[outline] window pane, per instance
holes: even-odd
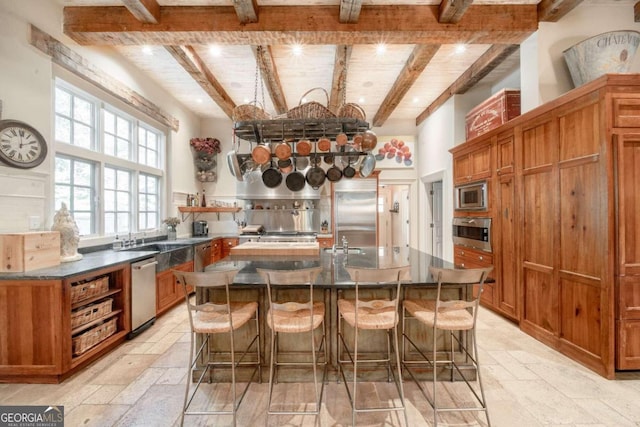
[[[91,190],[88,188],[77,188],[74,194],[74,203],[73,205],[75,210],[90,211],[91,209]]]
[[[115,214],[114,214],[110,212],[106,212],[104,216],[105,228],[105,233],[110,234],[111,234],[115,233],[116,229],[115,224]]]
[[[54,205],[56,210],[60,209],[62,203],[64,202],[67,207],[71,206],[70,199],[71,201],[70,193],[71,195],[71,187],[62,185],[55,185],[55,198]]]
[[[68,117],[72,116],[71,115],[71,94],[61,89],[56,87],[55,94],[55,112],[59,114],[63,114]]]
[[[117,213],[117,232],[128,232],[130,229],[129,222],[129,218],[128,214],[123,213],[119,213],[118,215]]]
[[[117,182],[116,182],[118,190],[122,190],[129,191],[130,189],[129,173],[125,171],[119,170],[116,172],[117,178]]]
[[[107,154],[111,155],[115,155],[115,138],[113,135],[105,133],[104,136],[104,152]]]
[[[92,147],[92,139],[91,128],[87,126],[79,124],[80,123],[75,123],[74,130],[74,140],[73,144],[84,148],[91,149]]]
[[[112,134],[115,134],[115,118],[114,114],[109,111],[105,110],[104,111],[104,128],[105,132],[108,132]]]
[[[91,186],[92,182],[92,167],[90,164],[76,161],[74,171],[74,184],[77,185]]]
[[[107,189],[115,189],[115,170],[111,168],[105,168],[104,171],[104,187]]]
[[[122,137],[120,138],[130,139],[130,122],[122,117],[118,117],[117,120],[117,136]]]
[[[116,200],[117,206],[118,211],[128,211],[130,208],[130,202],[129,193],[121,192],[117,192],[116,196]]]
[[[74,119],[90,126],[93,122],[93,105],[89,102],[81,98],[75,97],[74,100]]]
[[[90,213],[76,213],[74,216],[74,220],[75,220],[79,230],[79,235],[84,236],[92,234],[92,221]]]
[[[123,140],[125,139],[118,138],[117,141],[117,151],[116,156],[120,158],[126,159],[130,159],[130,152],[129,148],[131,143],[127,140]]]
[[[105,211],[115,211],[116,207],[115,202],[115,192],[111,190],[105,190],[104,195],[104,207]]]
[[[55,158],[55,172],[56,182],[69,184],[71,181],[71,163],[69,159],[61,158]]]
[[[55,137],[56,141],[67,143],[71,143],[71,122],[69,119],[56,115],[55,122]]]

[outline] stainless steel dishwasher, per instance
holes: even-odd
[[[194,252],[194,272],[202,272],[207,265],[211,263],[211,241],[206,242],[195,245]]]
[[[155,322],[156,308],[156,266],[158,263],[155,257],[151,257],[131,264],[131,309],[132,329],[128,336],[129,340],[134,337],[149,327]]]

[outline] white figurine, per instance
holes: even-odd
[[[79,260],[83,258],[83,255],[78,253],[77,251],[79,240],[79,230],[75,221],[69,212],[66,204],[62,201],[60,210],[54,215],[53,223],[51,230],[60,232],[61,250],[61,262],[67,262]]]

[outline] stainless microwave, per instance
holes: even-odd
[[[455,210],[487,210],[488,206],[487,197],[487,183],[483,181],[471,184],[463,185],[455,187]]]

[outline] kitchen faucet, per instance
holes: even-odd
[[[346,255],[348,252],[348,242],[346,236],[343,235],[342,238],[342,243],[343,251]]]

